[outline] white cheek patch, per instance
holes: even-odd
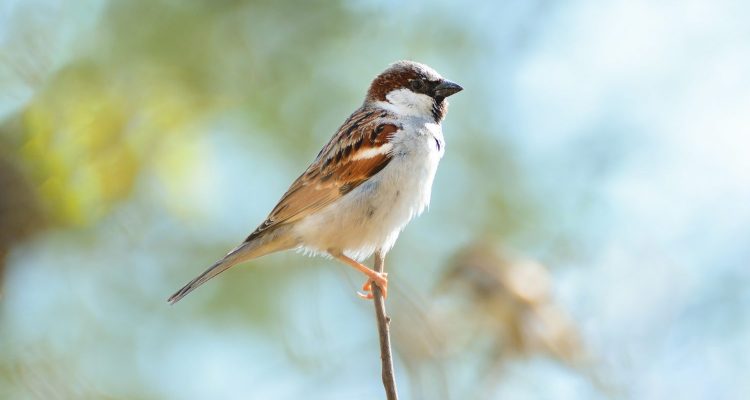
[[[357,153],[352,158],[352,160],[357,160],[370,158],[375,157],[382,154],[386,154],[392,149],[393,145],[392,143],[385,143],[379,147],[373,148],[368,148]]]
[[[377,102],[381,107],[392,111],[398,114],[408,116],[429,116],[432,114],[433,100],[430,96],[424,94],[412,92],[410,89],[398,89],[392,91],[386,95],[387,102]]]
[[[441,131],[440,125],[436,123],[426,123],[425,126],[433,135],[436,135],[436,133],[440,133]]]

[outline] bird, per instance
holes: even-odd
[[[358,295],[367,299],[373,299],[373,283],[387,296],[387,273],[373,270],[360,262],[375,254],[384,259],[409,221],[423,212],[429,204],[434,177],[439,163],[445,152],[445,142],[441,125],[449,107],[446,98],[464,89],[458,84],[444,78],[431,67],[418,62],[403,60],[392,64],[372,80],[362,105],[347,118],[309,166],[291,185],[265,220],[240,244],[168,298],[169,304],[174,304],[209,280],[235,265],[275,252],[297,249],[309,255],[319,255],[335,259],[363,273],[367,279]]]

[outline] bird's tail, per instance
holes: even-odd
[[[243,243],[216,262],[205,271],[169,297],[168,302],[173,305],[201,285],[221,273],[235,265],[270,253],[286,249],[292,248],[293,246],[280,240],[276,240],[265,237],[259,237]]]

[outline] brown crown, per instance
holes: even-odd
[[[442,79],[440,75],[428,66],[417,62],[403,60],[393,63],[390,67],[374,79],[367,94],[366,101],[385,101],[387,94],[393,90],[409,87],[409,82],[414,79],[420,78],[430,81],[438,81]]]
[[[419,72],[411,68],[395,69],[391,69],[387,70],[376,77],[371,84],[367,94],[367,101],[385,101],[387,94],[394,90],[406,87],[408,87],[410,80],[416,79],[420,77]]]

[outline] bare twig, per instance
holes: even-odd
[[[390,318],[386,315],[385,304],[385,300],[380,289],[377,285],[373,284],[372,287],[374,298],[374,303],[378,326],[380,345],[382,368],[382,379],[386,394],[386,400],[397,400],[398,398],[393,365],[389,328]],[[375,252],[374,261],[374,270],[380,273],[384,272],[384,255],[381,250]]]

